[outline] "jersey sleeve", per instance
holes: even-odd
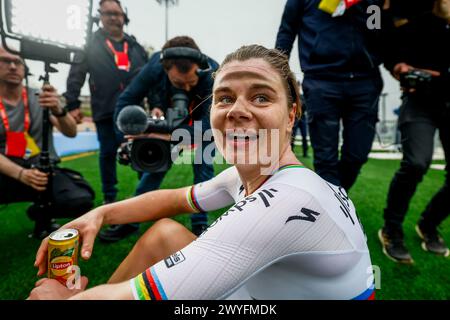
[[[234,203],[234,200],[232,196],[234,190],[239,182],[239,177],[235,167],[230,167],[215,177],[207,181],[195,185],[189,188],[186,195],[189,204],[195,211],[202,212],[212,211],[226,207]]]
[[[308,192],[289,185],[277,183],[268,184],[235,204],[209,227],[199,238],[186,247],[154,265],[131,281],[131,285],[137,299],[222,299],[227,297],[238,289],[254,275],[282,258],[295,253],[313,251],[330,251],[344,249],[348,244],[345,234],[340,230],[315,199]]]

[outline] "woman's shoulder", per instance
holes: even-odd
[[[274,184],[281,184],[288,185],[302,191],[307,193],[314,197],[319,199],[329,193],[324,191],[330,191],[336,189],[337,187],[329,183],[323,179],[317,174],[312,170],[306,167],[298,165],[293,165],[287,166],[281,168],[273,175],[269,181],[269,183]]]
[[[214,180],[219,181],[224,183],[228,183],[233,182],[239,179],[240,179],[239,176],[238,172],[235,166],[232,166],[228,168],[219,173],[218,175],[213,178]]]
[[[314,171],[302,165],[288,165],[280,168],[275,172],[270,180],[272,181],[276,181],[291,184],[295,186],[300,186],[306,183],[311,183],[318,182],[322,180]]]

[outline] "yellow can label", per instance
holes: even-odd
[[[52,279],[56,279],[64,285],[66,285],[67,281],[72,275],[72,273],[69,268],[78,265],[78,234],[76,237],[66,240],[49,240],[48,255],[48,277]]]

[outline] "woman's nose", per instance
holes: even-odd
[[[238,98],[235,102],[232,107],[229,111],[227,115],[228,118],[239,119],[251,119],[252,115],[248,108],[247,102],[242,99]]]

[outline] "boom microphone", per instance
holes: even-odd
[[[121,110],[117,118],[117,125],[120,131],[126,135],[138,135],[143,133],[146,131],[148,124],[148,118],[147,114],[143,108],[136,105],[126,106],[123,110]]]

